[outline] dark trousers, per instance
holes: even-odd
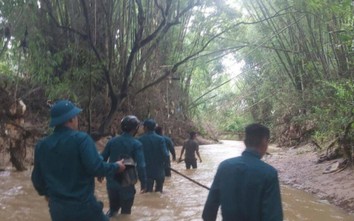
[[[164,177],[160,177],[162,178],[155,179],[151,178],[147,178],[147,192],[152,192],[153,190],[154,182],[156,183],[155,186],[155,192],[162,192],[163,190]]]
[[[171,177],[171,169],[170,171],[171,164],[170,157],[168,157],[166,162],[165,165],[165,176],[170,177]]]
[[[87,202],[71,202],[65,201],[49,200],[49,208],[51,219],[53,221],[109,221],[108,216],[104,215],[102,210],[103,208],[103,203],[98,201],[94,197]]]
[[[185,161],[186,169],[190,169],[192,167],[194,169],[198,168],[197,167],[197,160],[195,159],[185,159]]]
[[[134,186],[131,187],[127,187],[119,189],[108,189],[108,193],[110,208],[110,216],[114,216],[113,215],[118,213],[121,208],[121,214],[131,214],[131,209],[133,205],[134,202],[135,190]]]

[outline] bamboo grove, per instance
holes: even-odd
[[[334,1],[330,0],[131,0],[124,1],[104,0],[15,0],[11,1],[0,1],[2,35],[0,57],[1,91],[14,99],[23,98],[33,112],[47,113],[47,109],[43,108],[46,101],[65,97],[73,100],[86,110],[83,119],[83,128],[91,133],[96,131],[100,134],[115,133],[117,122],[124,114],[133,113],[142,118],[152,117],[166,127],[169,134],[182,137],[185,128],[196,127],[203,133],[212,134],[239,131],[245,123],[252,121],[265,123],[273,128],[276,140],[283,145],[296,145],[310,138],[320,143],[340,137],[347,141],[351,130],[346,130],[353,120],[354,91],[353,82],[353,2],[349,0]],[[234,63],[242,64],[241,74],[226,73],[225,57],[231,57]]]

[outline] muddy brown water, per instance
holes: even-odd
[[[131,216],[119,216],[111,219],[111,221],[119,220],[126,221],[150,221],[189,220],[187,221],[201,220],[201,215],[203,207],[208,191],[194,184],[182,177],[173,173],[171,178],[167,178],[164,186],[165,192],[162,194],[155,193],[143,194],[137,194]],[[25,172],[16,172],[10,171],[0,172],[0,221],[46,221],[50,220],[46,201],[35,192],[30,181],[30,170]],[[316,221],[330,221],[334,220],[353,221],[354,216],[346,213],[342,210],[326,203],[304,192],[290,188],[286,186],[282,186],[282,195],[285,220],[290,221],[303,221],[307,220]],[[218,165],[224,159],[240,155],[244,147],[241,142],[231,141],[224,141],[224,144],[202,146],[200,151],[204,162],[200,164],[197,170],[186,171],[183,164],[172,163],[173,167],[188,176],[210,187],[214,175]],[[104,202],[105,206],[104,210],[107,211],[108,202],[104,184],[96,183],[96,194],[98,198]],[[221,220],[220,214],[218,220]]]

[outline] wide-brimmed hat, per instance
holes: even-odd
[[[50,113],[51,118],[50,123],[50,127],[53,127],[64,123],[73,118],[77,115],[83,110],[74,105],[71,101],[67,100],[61,100],[57,102],[52,106]]]

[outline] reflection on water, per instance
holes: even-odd
[[[167,178],[166,180],[163,194],[155,193],[141,194],[137,194],[135,200],[132,215],[114,217],[111,221],[119,220],[126,221],[150,221],[185,220],[192,221],[201,220],[201,214],[208,192],[207,190],[196,185],[178,175],[173,173],[171,178]],[[43,197],[39,197],[34,190],[30,181],[30,171],[22,172],[21,173],[5,171],[0,173],[0,213],[1,221],[17,221],[21,220],[32,221],[50,221],[47,205]],[[354,220],[354,217],[347,214],[335,207],[321,202],[307,193],[282,186],[282,194],[285,216],[285,221],[303,221],[307,220],[316,221],[324,221],[341,220],[345,221]],[[203,159],[203,163],[199,164],[197,170],[185,170],[183,163],[173,163],[173,167],[188,176],[210,187],[214,175],[218,165],[222,160],[239,155],[243,148],[240,142],[225,141],[224,145],[214,145],[202,146],[200,151]],[[104,183],[102,184],[97,183],[96,190],[97,197],[105,203],[105,211],[107,212],[108,202]]]

